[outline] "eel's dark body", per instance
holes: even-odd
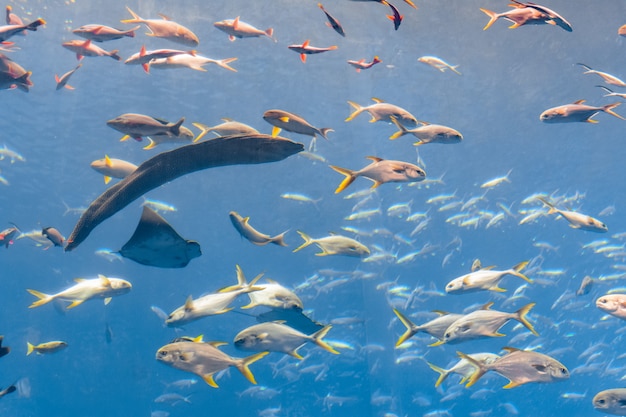
[[[71,251],[84,241],[95,227],[152,189],[186,174],[213,167],[242,164],[258,164],[279,161],[303,150],[303,144],[279,137],[272,138],[270,135],[257,134],[253,135],[237,135],[220,137],[203,142],[184,146],[157,155],[141,164],[135,171],[118,183],[109,188],[90,204],[78,221],[67,241],[64,251]]]

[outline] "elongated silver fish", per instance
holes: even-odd
[[[243,217],[234,211],[230,211],[229,216],[231,221],[236,230],[244,237],[252,243],[261,246],[271,243],[281,246],[287,246],[284,240],[284,235],[288,232],[286,231],[273,237],[259,232],[249,224],[249,217]]]

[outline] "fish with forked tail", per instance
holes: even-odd
[[[406,162],[391,160],[386,160],[373,156],[366,157],[374,162],[357,171],[330,165],[332,169],[346,176],[334,192],[339,193],[349,186],[357,177],[362,176],[369,179],[374,182],[371,188],[375,188],[384,183],[391,182],[415,182],[424,180],[426,176],[425,170],[416,165]]]

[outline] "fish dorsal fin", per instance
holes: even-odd
[[[203,341],[203,334],[201,334],[192,339],[192,342],[197,343],[202,343]]]
[[[155,117],[153,119],[164,125],[170,124],[169,123],[169,121]]]
[[[91,40],[89,39],[87,40],[81,44],[81,47],[84,48],[88,48],[91,44]]]
[[[224,117],[220,119],[223,120],[225,122],[233,122],[234,120],[234,119],[226,117]]]
[[[367,156],[366,159],[372,160],[374,162],[379,162],[383,161],[383,159],[375,156]]]
[[[376,97],[373,97],[371,98],[372,100],[373,101],[377,103],[384,103],[384,101]]]
[[[112,166],[112,162],[108,155],[105,155],[105,165],[110,168]]]
[[[139,56],[142,57],[146,55],[146,50],[145,45],[142,45],[141,50],[140,48]]]
[[[486,271],[487,270],[491,270],[495,268],[497,266],[495,265],[490,265],[485,267],[484,267],[479,270],[483,271],[482,270]]]
[[[78,283],[85,281],[85,279],[83,278],[75,278],[74,281]]]
[[[163,14],[161,14],[159,13],[158,15],[164,20],[169,21],[173,20],[168,16]]]
[[[573,103],[574,104],[582,104],[587,100],[582,99],[580,100],[578,100]]]
[[[303,47],[301,48],[305,48],[309,46],[309,44],[310,40],[306,39],[308,40],[305,40],[301,46]]]
[[[521,349],[516,348],[507,346],[505,347],[504,347],[501,349],[510,353],[517,351],[521,351]]]
[[[445,311],[439,310],[433,310],[431,311],[441,316],[449,315],[450,313]]]
[[[187,311],[192,311],[194,307],[193,304],[193,300],[191,295],[189,295],[184,305],[184,310]]]
[[[279,324],[284,324],[288,322],[285,320],[275,320],[271,322]],[[266,334],[268,333],[263,333]]]
[[[278,284],[278,282],[270,278],[266,278],[266,281],[271,284]]]
[[[237,30],[239,25],[239,21],[240,17],[238,16],[234,19],[233,23],[233,27],[236,31]]]
[[[227,342],[219,341],[212,341],[210,342],[206,342],[210,345],[216,348],[221,347],[219,346],[227,345]]]
[[[101,274],[99,274],[98,277],[103,285],[107,287],[111,287],[111,283],[109,279],[105,276]]]
[[[242,223],[246,224],[247,225],[250,219],[250,217],[248,216],[242,219]]]
[[[493,306],[494,302],[489,302],[485,304],[479,309],[482,310],[491,310],[489,309]]]

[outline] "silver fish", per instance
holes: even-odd
[[[385,121],[391,123],[392,121],[391,117],[393,116],[404,125],[413,127],[417,126],[418,122],[414,116],[406,110],[400,107],[383,101],[377,98],[371,98],[376,103],[365,107],[351,101],[347,101],[355,110],[344,120],[347,122],[352,120],[364,111],[368,112],[372,117],[370,120],[371,123],[379,121]]]
[[[232,357],[219,350],[218,346],[226,344],[222,342],[215,342],[207,343],[196,341],[181,341],[168,344],[157,350],[156,359],[165,364],[178,369],[195,374],[202,378],[207,384],[215,388],[218,387],[213,377],[214,374],[229,367],[236,367],[251,383],[256,384],[255,378],[249,368],[249,365],[265,356],[269,352],[263,352],[244,358],[240,358]]]
[[[304,239],[304,243],[292,252],[296,252],[312,244],[315,244],[323,251],[315,254],[318,256],[337,255],[342,255],[354,257],[362,257],[370,254],[370,250],[365,246],[356,240],[343,236],[333,234],[329,236],[315,239],[300,231],[297,231],[300,236]]]
[[[261,246],[271,243],[281,246],[287,246],[284,240],[284,235],[288,232],[286,231],[273,237],[259,232],[250,225],[249,224],[249,217],[243,217],[233,210],[228,214],[233,225],[240,235],[244,237],[252,243]]]
[[[530,279],[520,272],[526,267],[529,261],[524,261],[507,270],[494,270],[490,267],[481,269],[459,277],[454,279],[447,284],[445,288],[446,292],[452,294],[456,294],[486,290],[502,292],[506,291],[498,286],[499,282],[507,275],[513,275],[532,283]]]
[[[541,382],[545,383],[561,381],[569,378],[569,371],[565,366],[555,359],[547,355],[532,351],[527,351],[509,347],[502,348],[509,353],[487,364],[476,361],[469,356],[457,351],[460,356],[476,366],[477,370],[469,379],[465,387],[471,386],[483,375],[489,371],[494,371],[509,379],[509,383],[504,386],[505,389],[514,388],[520,385],[532,382]]]
[[[622,416],[626,415],[626,388],[618,388],[612,389],[604,390],[595,395],[592,401],[594,408],[599,411],[605,413]]]
[[[338,354],[339,352],[323,341],[323,338],[333,326],[328,325],[311,335],[307,335],[286,325],[279,322],[266,322],[248,327],[237,334],[234,339],[234,345],[239,349],[249,351],[262,351],[281,352],[303,360],[303,357],[297,353],[298,349],[307,342],[313,343],[331,353]]]
[[[362,176],[369,179],[374,183],[371,188],[375,188],[382,184],[389,182],[414,182],[423,181],[426,176],[426,172],[417,165],[402,161],[388,160],[373,156],[366,157],[374,162],[359,170],[352,170],[332,165],[329,166],[334,170],[346,176],[334,192],[339,193],[349,186],[357,177]]]

